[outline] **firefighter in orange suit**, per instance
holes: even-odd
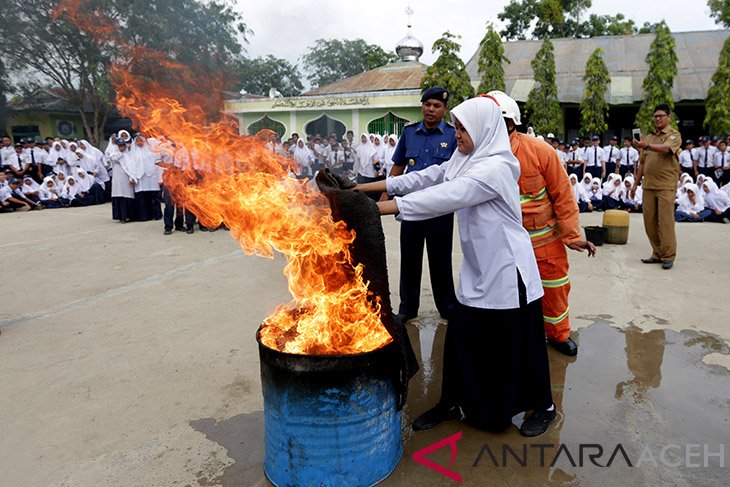
[[[523,225],[530,234],[543,285],[544,293],[542,300],[543,315],[547,339],[557,350],[566,355],[573,356],[577,354],[577,344],[570,338],[569,309],[568,299],[571,286],[568,275],[569,266],[566,246],[581,252],[588,249],[588,256],[595,256],[595,245],[581,239],[579,223],[579,212],[566,171],[553,148],[549,145],[533,136],[517,132],[516,126],[521,124],[519,108],[516,101],[501,91],[493,91],[488,94],[498,102],[509,131],[512,151],[520,163],[521,174],[518,182],[522,207]]]

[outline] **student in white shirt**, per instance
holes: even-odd
[[[575,174],[580,178],[584,176],[585,172],[585,162],[583,158],[583,152],[579,146],[579,142],[578,139],[574,139],[571,143],[571,147],[567,153],[567,158],[566,165],[568,174]]]
[[[584,151],[584,157],[586,171],[592,175],[595,178],[605,179],[606,175],[605,155],[603,150],[600,146],[600,137],[595,134],[592,138],[592,146],[588,148]]]
[[[730,195],[719,189],[716,183],[712,180],[708,180],[703,183],[704,201],[704,207],[712,212],[706,217],[706,221],[725,223],[730,223]]]
[[[641,185],[638,186],[634,196],[632,198],[631,192],[634,182],[634,178],[631,176],[627,176],[624,181],[623,186],[623,191],[621,194],[621,208],[629,212],[642,213],[642,197],[643,191]]]
[[[695,162],[693,159],[694,141],[691,139],[687,139],[685,142],[685,147],[679,155],[679,161],[681,172],[685,174],[688,174],[694,177],[696,173]]]
[[[713,160],[714,176],[721,186],[730,182],[730,151],[727,150],[727,144],[725,140],[720,140],[717,145],[717,149],[714,156]]]
[[[685,184],[686,193],[679,198],[677,210],[675,212],[675,222],[701,222],[713,212],[705,209],[704,200],[697,185],[692,183]]]
[[[607,174],[619,172],[620,164],[619,166],[620,149],[618,146],[618,137],[613,135],[610,139],[609,145],[603,148],[605,157],[606,165],[606,172]]]
[[[694,149],[694,154],[693,158],[696,164],[696,172],[695,176],[701,174],[712,177],[714,172],[714,156],[717,149],[711,145],[709,136],[702,136],[700,139],[700,145]]]
[[[628,173],[635,174],[637,169],[636,165],[639,159],[639,153],[632,145],[632,141],[631,137],[625,137],[623,142],[625,146],[620,149],[620,166],[619,173],[623,179]]]
[[[457,211],[460,239],[464,256],[457,295],[459,303],[448,325],[444,348],[443,386],[439,403],[414,421],[413,428],[417,430],[429,429],[448,419],[462,419],[476,427],[490,431],[502,431],[510,426],[512,416],[525,409],[534,409],[519,431],[526,436],[538,436],[546,431],[556,415],[551,393],[541,305],[542,286],[529,235],[523,226],[517,181],[521,167],[512,153],[506,126],[496,102],[487,97],[478,97],[466,101],[451,110],[458,148],[449,161],[371,184],[359,185],[356,189],[379,192],[386,190],[395,199],[378,203],[381,214],[396,214],[397,220],[422,220]],[[485,354],[485,344],[496,342],[501,343]]]

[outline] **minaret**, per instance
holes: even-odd
[[[411,20],[413,13],[413,11],[409,4],[405,11],[405,12],[408,17],[408,29],[407,36],[399,41],[396,46],[395,50],[400,59],[401,62],[407,62],[418,61],[423,52],[423,45],[419,40],[412,36],[411,30],[412,24]]]

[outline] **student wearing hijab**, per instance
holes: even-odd
[[[310,148],[305,144],[304,140],[300,138],[297,142],[293,152],[293,157],[297,162],[299,169],[299,177],[313,177],[313,171],[314,157]]]
[[[601,187],[601,181],[598,177],[591,179],[591,186],[588,192],[588,196],[593,207],[595,211],[603,211],[604,207],[603,196],[603,191]]]
[[[81,192],[83,192],[88,203],[88,204],[84,206],[100,204],[104,203],[104,190],[95,180],[93,176],[89,175],[80,165],[77,169],[77,174],[76,181],[79,186]],[[84,157],[83,152],[78,150],[80,157]]]
[[[121,223],[125,223],[134,220],[135,216],[134,209],[134,199],[135,195],[134,188],[134,163],[128,150],[126,142],[117,138],[117,151],[111,153],[110,159],[112,164],[113,177],[112,178],[112,217]]]
[[[574,173],[569,174],[569,179],[572,188],[574,197],[577,203],[579,210],[579,212],[583,213],[592,211],[592,205],[583,187],[583,185],[578,182],[578,176]]]
[[[398,138],[394,135],[388,136],[384,154],[382,175],[389,176],[394,165],[392,158],[396,147],[398,142]]]
[[[371,144],[368,134],[364,133],[361,136],[361,142],[356,151],[356,160],[354,170],[356,177],[356,181],[360,184],[377,181],[379,180],[378,170],[373,161],[376,154],[373,142]],[[374,193],[367,193],[368,197],[376,201],[380,198],[380,194]]]
[[[534,410],[522,425],[520,432],[525,436],[538,436],[546,431],[556,415],[552,397],[540,299],[543,289],[529,235],[522,225],[522,215],[518,185],[520,165],[512,153],[509,137],[499,109],[492,99],[480,97],[465,101],[452,110],[458,149],[447,162],[383,181],[355,187],[367,191],[388,191],[395,199],[377,203],[381,214],[395,214],[400,221],[417,221],[457,212],[460,240],[464,256],[457,295],[458,301],[449,320],[445,339],[442,389],[439,403],[412,422],[415,430],[429,429],[446,420],[461,419],[478,428],[496,432],[508,428],[514,415],[527,410]],[[487,347],[491,343],[498,343],[500,347]]]
[[[680,197],[677,208],[675,212],[675,222],[701,222],[713,212],[705,209],[704,200],[697,185],[690,183],[685,184],[686,193]]]
[[[23,183],[20,188],[23,193],[25,197],[37,203],[40,202],[39,192],[40,186],[29,174],[25,174],[27,175],[23,179]]]
[[[603,185],[603,206],[604,210],[615,209],[619,209],[621,202],[621,197],[624,190],[622,184],[621,175],[614,173],[610,173],[607,180]]]
[[[711,212],[706,217],[706,221],[722,223],[730,223],[730,195],[719,189],[716,183],[711,180],[703,182],[704,202],[704,207]]]
[[[157,163],[160,159],[159,155],[152,151],[145,137],[138,135],[134,140],[131,150],[131,158],[133,162],[133,179],[136,181],[134,186],[136,207],[135,212],[137,221],[146,221],[151,219],[158,220],[162,219],[162,215],[160,191],[157,175]]]
[[[29,200],[23,196],[19,196],[16,191],[20,188],[21,183],[17,178],[13,177],[9,178],[6,183],[7,173],[0,173],[0,209],[5,212],[10,211],[28,211],[36,208],[35,203]]]
[[[60,198],[60,190],[57,186],[52,176],[47,176],[43,181],[39,189],[39,195],[40,203],[46,208],[59,208],[66,205]]]
[[[632,197],[631,193],[634,183],[634,178],[629,175],[624,179],[623,186],[623,190],[621,194],[621,203],[620,208],[633,213],[642,213],[641,203],[642,193],[641,186],[638,186],[634,196]]]

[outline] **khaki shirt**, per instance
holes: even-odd
[[[661,144],[671,146],[672,153],[660,153],[655,151],[643,150],[640,156],[640,162],[643,166],[643,173],[644,179],[642,185],[643,189],[658,190],[676,190],[680,169],[678,158],[682,138],[680,132],[668,125],[663,130],[647,135],[644,140],[650,144]]]

